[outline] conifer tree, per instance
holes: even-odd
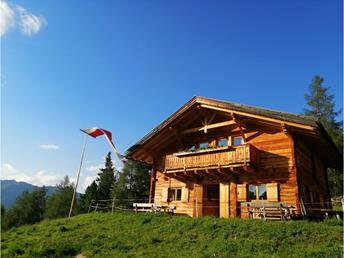
[[[92,200],[98,200],[97,193],[98,186],[95,180],[94,180],[86,189],[84,194],[81,195],[80,200],[80,204],[79,211],[80,213],[84,213],[88,211]]]
[[[56,186],[56,190],[55,191],[52,195],[48,197],[46,204],[45,217],[50,219],[52,218],[56,218],[67,217],[69,213],[70,205],[74,190],[74,184],[69,182],[69,177],[65,176],[63,180]]]
[[[111,196],[112,188],[116,178],[115,179],[116,170],[113,166],[113,163],[111,157],[111,152],[109,152],[106,157],[105,166],[105,167],[100,169],[100,171],[96,180],[98,186],[97,189],[97,196],[96,196],[98,200],[107,200],[111,199]]]
[[[116,205],[127,207],[131,207],[133,202],[147,202],[149,197],[150,177],[149,172],[150,166],[144,163],[132,160],[128,160],[125,165],[123,171],[119,176],[119,178],[114,185],[112,194],[113,198],[117,199],[115,202]]]
[[[118,171],[113,167],[113,163],[111,157],[111,152],[109,152],[106,157],[104,168],[101,168],[96,179],[86,189],[85,194],[82,194],[80,200],[80,208],[79,210],[81,213],[89,211],[88,210],[92,200],[109,200],[112,198],[111,195],[114,183],[116,182],[116,176]]]
[[[1,204],[1,219],[0,217],[1,223],[1,230],[5,229],[4,228],[5,223],[4,225],[4,223],[6,210],[4,205]]]
[[[341,111],[335,111],[334,95],[329,93],[330,88],[322,86],[324,79],[319,76],[315,76],[312,81],[309,87],[309,93],[305,94],[305,98],[308,107],[304,110],[304,114],[312,116],[318,118],[319,120],[324,126],[326,130],[329,134],[340,151],[342,152],[343,146],[343,132],[342,121],[337,121],[337,118]],[[335,169],[328,169],[328,176],[331,194],[331,196],[339,196],[343,194],[343,171],[333,170]]]
[[[26,224],[30,224],[38,222],[43,218],[43,214],[45,207],[46,194],[47,190],[45,187],[36,187],[31,193],[27,190],[23,191],[21,195],[17,198],[15,202],[9,209],[6,213],[4,224],[4,228],[9,228],[18,226]]]

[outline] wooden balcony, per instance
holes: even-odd
[[[258,150],[253,146],[249,144],[238,146],[229,146],[210,149],[206,149],[193,152],[187,152],[177,153],[165,156],[162,164],[166,173],[171,172],[185,171],[189,171],[201,169],[221,168],[236,167],[249,167],[253,167],[257,164],[258,156]]]

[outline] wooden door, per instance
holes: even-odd
[[[214,216],[219,217],[219,184],[210,184],[208,185],[204,185],[203,188],[203,216]]]

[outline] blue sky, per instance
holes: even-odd
[[[112,131],[115,145],[123,152],[164,119],[195,95],[199,95],[300,114],[305,106],[303,95],[307,90],[313,76],[317,74],[325,78],[325,86],[329,86],[336,97],[337,108],[342,108],[342,56],[342,4],[340,0],[326,1],[271,1],[74,1],[11,1],[1,2],[13,11],[7,30],[2,33],[1,70],[2,149],[1,154],[2,178],[12,178],[38,184],[55,184],[67,174],[74,179],[79,162],[83,138],[79,128],[98,126]],[[95,169],[103,163],[103,158],[110,149],[105,139],[89,139],[80,187],[80,192],[97,173]]]

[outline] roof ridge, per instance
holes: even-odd
[[[294,113],[290,112],[281,111],[276,109],[262,107],[260,106],[256,106],[244,104],[239,103],[225,100],[223,100],[212,98],[201,96],[195,96],[192,98],[196,98],[196,102],[198,100],[203,100],[201,99],[207,100],[225,103],[225,104],[229,104],[240,107],[246,107],[264,110],[278,113],[291,115],[296,116],[300,116],[298,117],[305,118],[311,120],[315,122],[319,122],[318,118],[312,116],[301,114]]]

